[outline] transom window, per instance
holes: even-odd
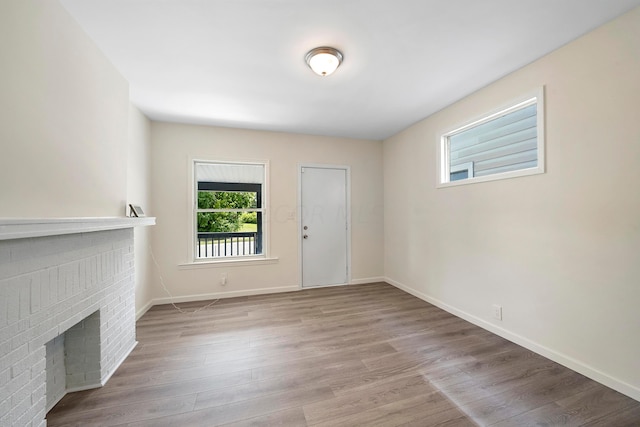
[[[195,219],[195,259],[259,256],[264,255],[264,229],[263,225],[264,209],[264,190],[265,164],[224,163],[220,162],[195,162],[196,204],[194,211]]]
[[[526,97],[507,108],[488,114],[481,118],[444,134],[441,143],[441,155],[440,186],[445,186],[530,175],[544,172],[543,113],[542,89],[534,96]]]

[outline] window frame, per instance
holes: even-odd
[[[499,180],[545,173],[545,139],[544,118],[545,114],[544,107],[544,86],[538,89],[527,93],[479,117],[440,133],[440,142],[438,152],[439,163],[437,183],[437,188],[442,188]],[[536,117],[537,143],[537,166],[528,168],[476,177],[451,181],[450,176],[451,172],[455,172],[458,167],[467,165],[459,165],[451,169],[450,164],[450,138],[453,136],[498,118],[530,106],[537,105]],[[464,166],[461,170],[468,169]]]
[[[467,171],[467,175],[473,177],[474,169],[474,163],[472,162],[467,162],[469,163],[464,163],[453,167],[449,167],[449,182],[454,182],[460,180],[451,180],[451,174],[454,173],[458,172]],[[463,178],[466,179],[470,179],[468,178]]]
[[[273,260],[269,256],[269,237],[268,192],[269,162],[265,160],[247,161],[219,160],[203,159],[190,159],[191,170],[190,191],[191,197],[190,220],[189,257],[189,262],[183,265],[196,264],[209,264],[236,263],[240,262],[245,263],[253,261],[269,261]],[[233,255],[233,256],[198,258],[196,248],[197,243],[198,227],[197,214],[203,210],[198,208],[198,195],[199,187],[196,172],[198,164],[242,165],[263,167],[263,182],[259,196],[261,200],[261,208],[251,209],[262,213],[262,225],[261,229],[262,237],[262,253],[249,255]],[[246,183],[225,183],[230,184],[230,188],[237,184],[248,184]],[[223,211],[238,211],[236,208]]]
[[[208,209],[196,207],[194,220],[197,226],[197,222],[198,213],[236,213],[255,212],[257,217],[257,228],[254,246],[256,254],[248,255],[235,255],[212,257],[201,257],[195,259],[214,259],[243,257],[250,256],[257,256],[263,254],[263,206],[262,201],[264,184],[246,183],[231,183],[219,182],[197,181],[197,193],[201,191],[224,192],[235,192],[256,193],[256,208],[226,209]],[[196,226],[196,234],[200,233]],[[233,242],[230,247],[233,248]]]

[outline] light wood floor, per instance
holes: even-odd
[[[315,289],[291,293],[226,299],[194,315],[182,314],[170,306],[155,306],[139,320],[137,327],[139,345],[103,388],[66,395],[48,415],[48,426],[128,425],[133,426],[437,426],[549,426],[554,425],[617,426],[640,426],[640,403],[443,311],[389,285],[376,284]],[[180,304],[184,308],[198,308],[207,302]]]

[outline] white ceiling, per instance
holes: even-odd
[[[382,140],[640,4],[638,0],[218,0],[60,0],[129,82],[132,102],[153,120]],[[308,50],[325,44],[342,50],[345,60],[333,76],[319,78],[307,66],[303,59]]]

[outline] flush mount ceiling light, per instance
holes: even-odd
[[[306,62],[315,73],[321,76],[327,76],[333,73],[341,63],[343,59],[342,53],[336,49],[331,47],[317,47],[308,52],[305,57]]]

